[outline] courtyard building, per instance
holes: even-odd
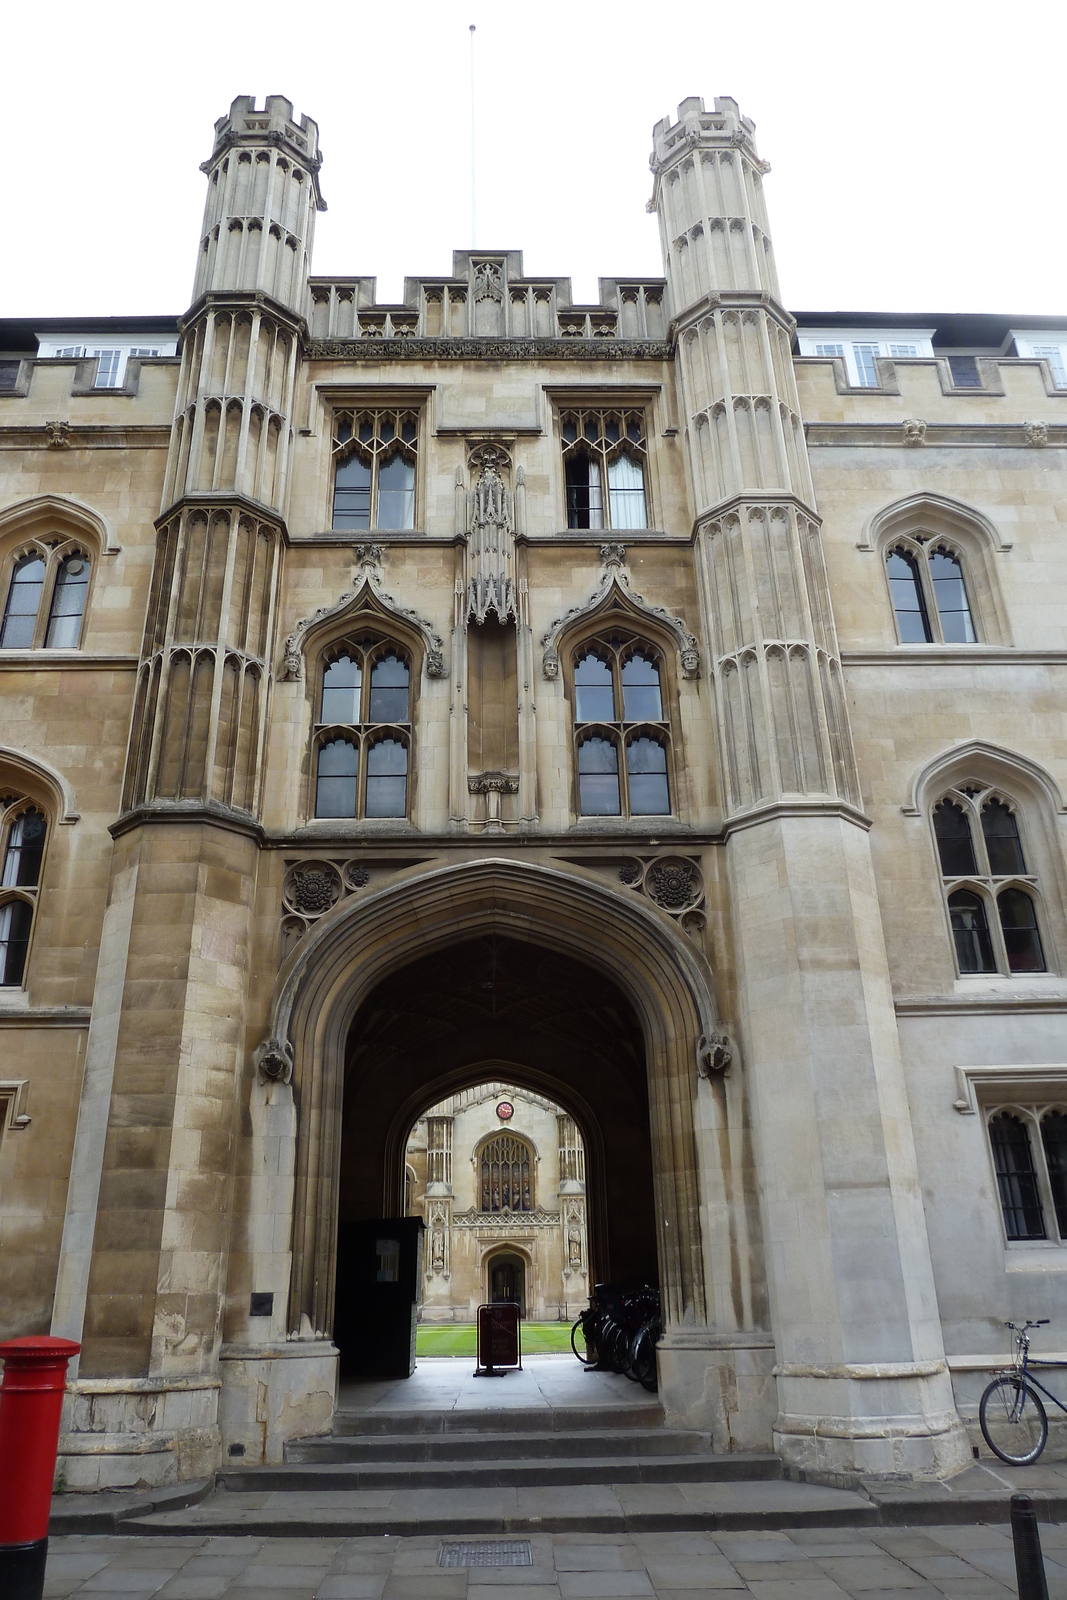
[[[663,277],[603,277],[595,304],[575,304],[568,278],[529,274],[517,249],[462,248],[380,304],[371,276],[316,277],[312,257],[323,170],[317,125],[282,97],[238,97],[215,127],[200,237],[160,241],[190,255],[192,298],[181,316],[0,322],[0,1331],[78,1339],[60,1449],[68,1487],[161,1484],[281,1459],[286,1443],[329,1432],[338,1397],[335,1306],[356,1272],[346,1240],[412,1210],[424,1218],[420,1291],[426,1320],[467,1320],[481,1299],[518,1298],[529,1316],[572,1316],[597,1282],[660,1288],[659,1392],[668,1424],[709,1431],[719,1452],[776,1450],[789,1466],[841,1476],[944,1476],[968,1460],[978,1393],[1005,1350],[1005,1318],[1051,1317],[1042,1353],[1067,1352],[1067,566],[1067,317],[789,310],[775,274],[767,162],[735,101],[688,99],[654,128],[650,203],[661,228]]]

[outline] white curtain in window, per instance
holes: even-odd
[[[611,524],[613,529],[639,529],[647,527],[647,517],[642,466],[623,453],[609,463],[608,476]]]
[[[589,529],[604,529],[604,514],[600,465],[598,461],[590,459],[588,465],[589,499]]]

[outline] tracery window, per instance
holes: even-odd
[[[661,661],[656,650],[640,641],[612,636],[583,644],[573,664],[575,743],[579,814],[597,816],[648,816],[671,814],[668,768],[669,727],[664,711]]]
[[[419,420],[418,411],[398,409],[367,409],[335,411],[333,438],[334,486],[332,526],[336,529],[371,530],[401,530],[415,527],[416,473],[418,458]]]
[[[647,443],[643,413],[639,410],[612,411],[592,410],[566,410],[560,416],[568,527],[617,530],[645,528],[649,524],[646,481]]]
[[[1067,1107],[1033,1104],[996,1109],[986,1120],[1006,1238],[1010,1241],[1050,1240],[1067,1243]]]
[[[16,987],[22,984],[29,950],[39,888],[47,830],[46,815],[25,797],[8,793],[0,796],[0,987]]]
[[[2,622],[0,626],[0,649],[75,648],[79,645],[90,574],[90,558],[82,548],[65,544],[52,548],[37,544],[17,555],[9,570]]]
[[[532,1160],[530,1147],[525,1141],[511,1134],[498,1134],[483,1145],[480,1156],[480,1208],[483,1212],[520,1211],[528,1212],[533,1209],[532,1186]]]
[[[1027,974],[1047,970],[1038,913],[1037,879],[1028,869],[1016,809],[993,789],[968,786],[948,791],[933,809],[933,826],[959,973],[964,974],[990,973]]]
[[[961,555],[943,540],[934,544],[919,536],[897,542],[886,551],[886,568],[900,643],[975,643],[977,639]]]
[[[363,640],[336,644],[323,667],[315,741],[315,816],[319,818],[386,818],[407,816],[410,737],[410,663],[406,651],[391,641]]]

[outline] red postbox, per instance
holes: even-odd
[[[44,1336],[19,1338],[0,1344],[0,1358],[5,1363],[0,1391],[0,1591],[7,1600],[40,1600],[43,1590],[47,1550],[48,1525],[67,1366],[70,1359],[80,1351],[80,1344],[65,1339]]]

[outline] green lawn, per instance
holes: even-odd
[[[474,1324],[457,1324],[439,1325],[421,1324],[417,1330],[416,1356],[454,1356],[474,1359],[476,1355],[476,1329]],[[522,1354],[571,1353],[570,1325],[557,1322],[546,1323],[522,1322],[521,1327]]]

